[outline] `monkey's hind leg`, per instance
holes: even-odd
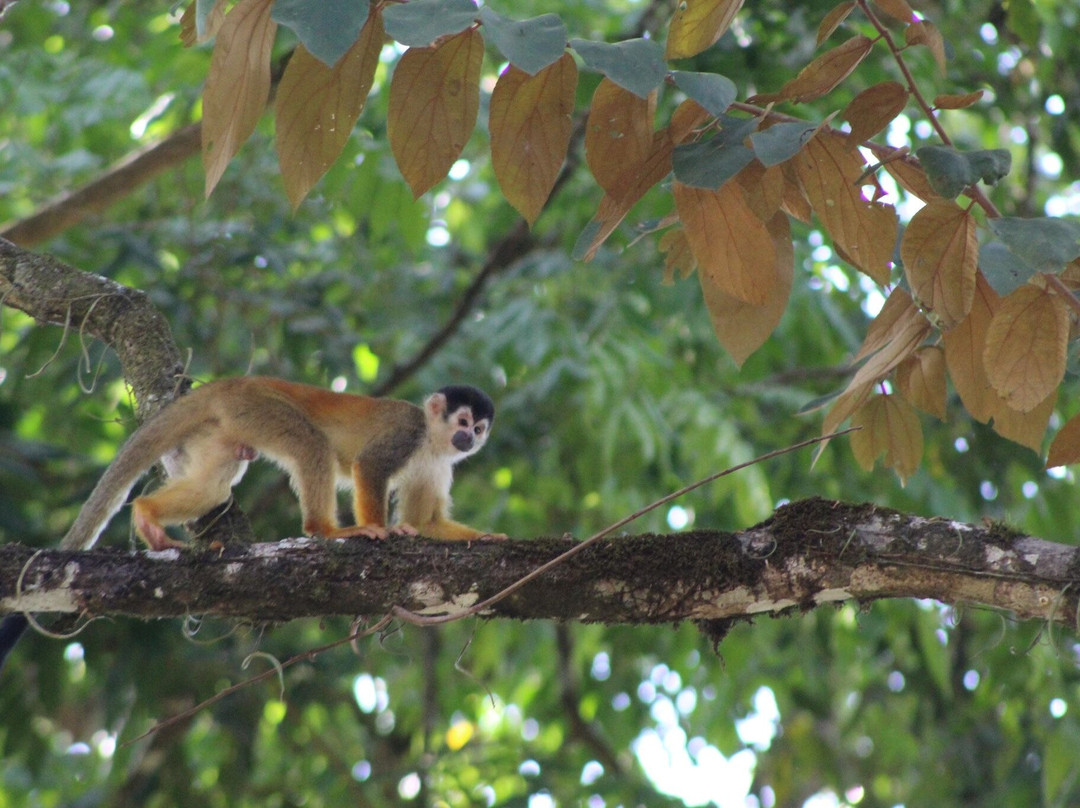
[[[234,442],[210,437],[187,442],[178,455],[171,456],[165,464],[171,476],[161,488],[151,494],[135,498],[132,507],[132,518],[135,531],[151,549],[158,551],[183,545],[166,535],[165,526],[187,522],[198,518],[229,499],[232,486],[243,476],[249,457],[254,457],[254,452]]]

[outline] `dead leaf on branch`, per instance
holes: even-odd
[[[491,96],[489,124],[493,167],[504,196],[524,217],[531,226],[539,215],[554,185],[565,158],[572,131],[572,116],[578,73],[572,56],[565,52],[559,60],[532,75],[511,65],[501,75]]]
[[[1029,412],[1055,391],[1064,377],[1069,329],[1069,314],[1067,305],[1057,294],[1032,284],[1026,284],[1002,299],[987,328],[984,361],[990,383],[1010,408],[1022,413]]]
[[[697,269],[697,263],[690,248],[684,229],[680,227],[672,227],[659,238],[658,245],[659,251],[665,254],[665,265],[662,280],[663,285],[673,285],[677,273],[682,280],[687,278]]]
[[[735,15],[743,5],[743,0],[684,0],[679,3],[671,21],[665,55],[667,59],[679,59],[694,56],[712,45],[727,31]]]
[[[924,346],[897,367],[895,377],[898,392],[914,406],[942,420],[946,418],[946,368],[943,348],[936,346]]]
[[[850,443],[854,456],[861,467],[868,471],[872,470],[877,458],[884,453],[884,465],[894,470],[904,484],[917,469],[923,453],[923,434],[918,415],[910,404],[897,395],[879,395],[869,399],[852,417],[852,425],[862,429],[851,434]]]
[[[841,3],[828,12],[818,27],[816,43],[819,47],[850,14],[852,10],[856,7],[856,3],[852,0],[848,0]]]
[[[1050,446],[1046,464],[1047,468],[1073,464],[1080,462],[1080,415],[1074,415],[1061,428],[1055,436]]]
[[[800,181],[812,208],[838,248],[849,257],[851,263],[881,285],[889,284],[890,265],[898,227],[898,218],[892,206],[866,200],[862,196],[859,183],[865,165],[859,152],[846,149],[846,136],[824,131],[815,136],[794,159]]]
[[[915,298],[932,313],[943,330],[951,329],[966,316],[972,305],[978,256],[978,246],[975,222],[970,213],[949,200],[936,200],[930,202],[916,213],[905,230],[900,247],[905,273]]]
[[[384,37],[381,15],[377,9],[373,9],[365,24],[357,41],[332,68],[309,53],[303,45],[298,45],[286,68],[275,98],[276,139],[279,162],[287,194],[294,210],[340,155],[351,134],[373,84]]]
[[[627,177],[636,174],[645,163],[653,149],[654,141],[653,124],[657,95],[655,91],[646,98],[642,98],[604,77],[594,92],[586,125],[585,144],[586,163],[597,182],[608,194],[620,193],[628,187]]]
[[[944,41],[940,32],[935,25],[926,19],[911,23],[905,30],[905,40],[908,45],[923,44],[930,50],[943,76],[946,72],[947,66]]]
[[[915,18],[914,12],[905,0],[874,0],[874,5],[879,8],[887,14],[900,22],[911,23]]]
[[[776,259],[775,266],[776,282],[768,299],[762,305],[753,305],[725,292],[704,272],[698,272],[704,298],[714,329],[721,344],[739,367],[764,343],[776,328],[787,306],[793,284],[794,270],[794,252],[788,216],[777,212],[765,226],[773,241]]]
[[[271,18],[272,0],[241,0],[227,14],[219,30],[203,95],[202,153],[205,176],[205,193],[208,198],[232,158],[253,131],[267,103],[271,84],[270,53],[277,27]]]
[[[778,280],[776,270],[776,254],[772,237],[765,225],[747,205],[741,187],[736,183],[728,183],[717,190],[695,188],[676,181],[673,185],[675,202],[700,274],[707,276],[705,281],[728,294],[756,306],[763,306],[774,293]]]
[[[416,199],[442,180],[461,153],[474,128],[479,107],[479,82],[484,44],[480,33],[473,27],[429,47],[408,49],[398,62],[391,82],[387,122],[389,142],[398,165]]]
[[[966,108],[973,105],[982,99],[984,92],[983,90],[979,90],[966,94],[944,94],[936,96],[933,101],[934,107],[938,109],[948,109],[953,110]]]
[[[822,54],[809,63],[797,76],[786,83],[776,95],[763,97],[778,100],[790,100],[796,102],[813,100],[822,96],[829,92],[846,79],[868,54],[873,46],[873,40],[859,33],[840,45]]]
[[[851,130],[848,134],[848,145],[853,149],[882,130],[903,111],[908,99],[908,92],[905,87],[897,82],[882,82],[861,92],[850,102],[841,115],[851,126]]]
[[[951,379],[964,407],[974,419],[983,423],[988,423],[998,406],[999,398],[990,383],[985,370],[984,357],[987,330],[994,314],[999,308],[1001,299],[985,279],[981,272],[977,272],[972,304],[966,318],[943,335],[946,364]]]

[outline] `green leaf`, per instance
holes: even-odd
[[[470,0],[413,0],[407,3],[391,4],[385,7],[383,14],[385,32],[395,40],[410,47],[425,47],[440,37],[459,33],[474,23],[478,15],[477,6]]]
[[[737,95],[736,86],[731,80],[719,74],[695,72],[676,71],[672,74],[676,85],[690,98],[697,102],[711,114],[718,117],[724,114]]]
[[[587,68],[601,73],[627,90],[642,98],[646,97],[661,84],[668,73],[661,45],[653,40],[637,38],[613,44],[576,39],[570,40],[570,46],[581,56]]]
[[[916,154],[924,169],[931,185],[936,192],[946,198],[954,198],[967,187],[981,180],[992,185],[1009,173],[1011,166],[1011,154],[1005,149],[982,150],[969,152],[962,152],[949,146],[925,146],[917,150]]]
[[[1008,248],[1037,272],[1059,272],[1068,263],[1080,256],[1080,223],[1071,220],[1043,217],[1028,219],[1004,217],[989,220],[989,226]]]
[[[715,190],[719,188],[753,160],[755,154],[743,143],[758,124],[757,119],[742,119],[726,116],[721,119],[722,127],[716,137],[710,140],[677,146],[673,154],[673,167],[675,176],[680,182],[693,187]]]
[[[556,14],[548,14],[521,21],[506,19],[485,5],[480,11],[479,17],[482,23],[481,34],[499,50],[508,61],[516,67],[532,75],[557,61],[566,49],[567,36],[566,26]]]
[[[818,128],[817,124],[805,124],[800,122],[779,123],[765,130],[752,134],[750,138],[755,155],[766,167],[782,163],[795,156],[812,137]]]
[[[1033,268],[1000,242],[995,241],[980,245],[978,265],[993,289],[1001,296],[1005,296],[1028,281],[1036,272]]]
[[[712,140],[677,146],[673,154],[673,166],[675,177],[684,184],[699,188],[716,190],[733,177],[754,159],[754,153],[747,147],[741,144],[730,144],[722,142],[719,137]]]
[[[321,0],[275,0],[271,15],[273,20],[293,30],[310,53],[332,68],[358,38],[368,16],[369,0],[342,0],[329,4]]]

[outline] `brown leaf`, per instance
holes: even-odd
[[[1000,399],[994,413],[992,427],[1002,437],[1029,448],[1037,453],[1041,453],[1043,440],[1057,399],[1056,389],[1042,401],[1037,404],[1028,412],[1020,412],[1010,408]]]
[[[550,195],[565,158],[571,135],[574,98],[578,77],[577,67],[569,53],[564,53],[560,59],[532,76],[510,64],[501,75],[491,95],[489,125],[493,168],[504,195],[532,226]]]
[[[893,468],[903,483],[918,469],[923,451],[923,436],[920,422],[914,408],[900,397],[893,395],[880,395],[872,398],[852,416],[852,425],[862,428],[851,435],[851,447],[858,463],[867,471],[872,470],[877,457],[884,453],[884,466]]]
[[[1080,415],[1075,415],[1064,424],[1055,436],[1049,448],[1046,466],[1048,468],[1073,464],[1080,462]]]
[[[1029,412],[1055,391],[1064,377],[1069,326],[1068,306],[1058,295],[1029,283],[1017,289],[1003,299],[988,326],[983,356],[988,380],[1010,408],[1022,413]]]
[[[856,3],[852,0],[848,0],[839,4],[829,11],[823,19],[818,28],[816,44],[819,46],[824,42],[849,15],[856,6]]]
[[[883,286],[889,282],[890,265],[898,227],[897,215],[891,206],[864,200],[859,184],[864,164],[858,152],[846,150],[844,136],[822,131],[810,141],[794,159],[802,185],[813,209],[838,248],[848,255],[853,265]]]
[[[905,0],[874,0],[874,4],[888,15],[901,22],[910,23],[914,20],[914,12]]]
[[[936,346],[924,346],[896,368],[896,380],[898,392],[908,401],[916,407],[942,420],[946,417],[946,368],[943,348]]]
[[[222,176],[230,160],[253,131],[267,103],[271,81],[269,57],[277,25],[271,18],[272,0],[240,0],[227,14],[219,30],[203,95],[202,156],[206,181],[204,194],[208,197]]]
[[[179,38],[185,48],[191,47],[196,44],[209,41],[217,35],[225,16],[227,5],[223,2],[215,2],[204,22],[204,33],[200,36],[197,31],[196,20],[196,2],[191,1],[181,16]]]
[[[714,44],[727,30],[736,14],[743,4],[743,0],[682,0],[678,5],[671,21],[666,49],[666,59],[679,59],[694,56]]]
[[[841,117],[849,122],[851,130],[848,134],[848,144],[852,149],[882,130],[905,108],[909,94],[904,86],[897,82],[890,81],[877,84],[859,93],[843,111]]]
[[[786,83],[778,93],[778,97],[796,102],[813,100],[831,91],[852,72],[871,50],[874,41],[859,33],[840,45],[820,55],[807,65],[797,76]]]
[[[408,49],[399,61],[391,81],[387,122],[389,142],[398,165],[416,199],[440,181],[460,155],[474,127],[479,107],[479,80],[484,44],[480,33],[473,27],[429,47]]]
[[[931,187],[923,169],[912,158],[902,157],[884,163],[884,168],[898,183],[903,189],[926,202],[942,198]]]
[[[678,145],[689,139],[702,124],[713,116],[693,99],[688,99],[679,104],[672,114],[668,130],[672,143]]]
[[[740,368],[750,354],[760,347],[775,329],[786,309],[793,282],[794,253],[788,217],[778,212],[766,225],[773,240],[776,258],[775,272],[777,281],[768,300],[762,305],[749,304],[727,293],[713,282],[708,273],[698,272],[705,301],[714,329],[721,344]]]
[[[762,221],[769,222],[780,208],[784,195],[784,179],[782,167],[778,165],[766,167],[755,158],[733,178],[742,186],[747,204]]]
[[[939,31],[934,24],[925,19],[909,24],[905,30],[905,39],[908,45],[922,44],[929,48],[942,74],[946,72],[946,59],[944,41]]]
[[[697,266],[684,231],[682,227],[673,227],[663,234],[658,241],[658,249],[665,254],[665,266],[662,281],[662,285],[673,285],[675,278],[677,272],[681,279],[686,279],[693,273]]]
[[[972,305],[978,256],[978,247],[975,223],[970,213],[949,200],[931,201],[914,215],[902,237],[900,251],[907,279],[914,295],[921,305],[932,313],[943,330],[951,329],[966,316]]]
[[[598,249],[642,196],[671,172],[673,145],[667,129],[654,133],[651,149],[639,171],[625,173],[614,186],[611,193],[605,194],[598,207],[598,211],[587,227],[594,232],[584,255],[584,260],[591,261]]]
[[[908,326],[910,322],[918,313],[918,308],[911,296],[902,286],[896,286],[890,293],[881,309],[869,325],[864,341],[853,359],[854,363],[880,350]]]
[[[636,174],[653,149],[653,121],[657,95],[655,91],[643,99],[604,77],[597,87],[593,97],[586,127],[585,142],[586,162],[598,184],[609,194],[625,185],[627,175]]]
[[[960,109],[968,107],[976,103],[982,99],[984,93],[981,89],[971,93],[954,95],[946,94],[939,95],[934,98],[933,105],[939,109]]]
[[[813,212],[798,176],[798,172],[793,162],[789,160],[781,165],[784,180],[781,209],[790,216],[807,224],[811,221]]]
[[[727,183],[716,190],[695,188],[676,181],[673,186],[674,198],[701,275],[706,276],[701,283],[711,285],[745,302],[761,307],[771,299],[778,281],[776,267],[777,261],[772,237],[765,225],[747,205],[741,187],[736,183]]]
[[[286,68],[275,98],[276,141],[280,167],[287,194],[294,210],[339,156],[351,134],[372,87],[384,36],[381,13],[373,9],[356,42],[332,68],[310,54],[302,44],[298,45]]]
[[[986,341],[986,333],[992,318],[1000,305],[1001,299],[985,279],[981,272],[977,272],[972,306],[967,316],[955,327],[945,333],[943,338],[946,362],[949,374],[965,408],[975,420],[986,423],[990,420],[1000,400],[987,379],[983,357]]]

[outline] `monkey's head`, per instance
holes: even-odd
[[[441,451],[456,455],[455,462],[480,450],[486,441],[494,421],[494,405],[490,397],[477,388],[466,385],[451,385],[441,389],[427,398],[425,404],[429,435],[435,446]]]

